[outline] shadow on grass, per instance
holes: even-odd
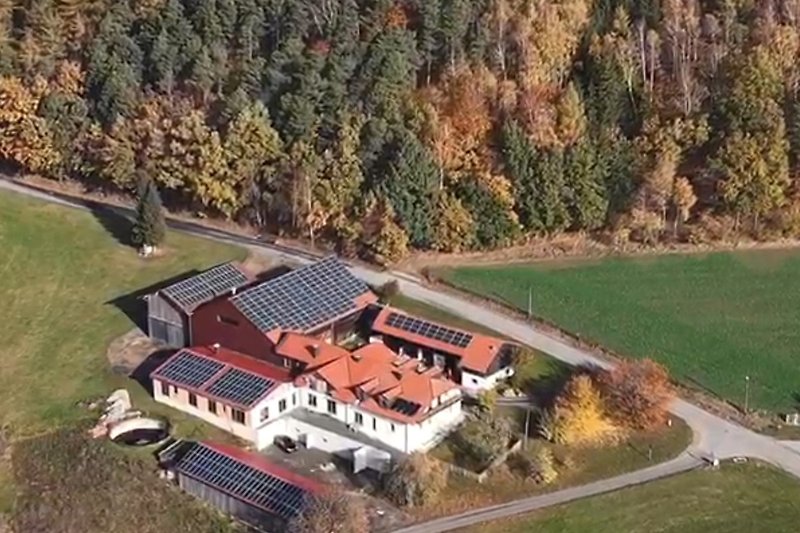
[[[135,247],[132,241],[131,234],[133,222],[127,215],[112,207],[95,202],[87,202],[90,211],[95,218],[106,231],[111,236],[121,245],[129,247]]]
[[[175,349],[166,348],[157,350],[151,354],[135,369],[130,373],[129,377],[136,382],[152,397],[154,393],[150,374],[167,359],[175,353]]]

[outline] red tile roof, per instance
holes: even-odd
[[[296,334],[287,334],[279,345],[277,354],[308,365],[299,379],[300,383],[307,382],[311,377],[321,379],[329,384],[331,396],[348,404],[358,402],[359,407],[401,422],[417,422],[425,418],[438,407],[432,404],[442,395],[459,387],[444,377],[440,369],[427,368],[415,359],[398,355],[382,344],[372,344],[364,346],[351,353],[339,347],[328,345],[312,338]],[[411,415],[392,409],[392,403],[401,400],[419,405],[419,409]],[[318,358],[311,357],[308,346],[317,345]]]
[[[372,329],[376,332],[404,340],[414,344],[459,357],[461,361],[461,366],[467,369],[483,373],[488,370],[499,353],[504,341],[496,338],[462,330],[427,320],[426,322],[469,334],[472,338],[469,344],[464,348],[435,339],[423,336],[388,325],[387,320],[390,313],[407,314],[385,305],[375,318]]]

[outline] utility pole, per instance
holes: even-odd
[[[527,313],[528,319],[532,319],[532,286],[529,286],[528,297],[528,306]]]
[[[523,442],[523,449],[527,449],[527,444],[529,432],[529,427],[531,410],[529,406],[526,409],[526,415],[524,431]]]
[[[749,392],[750,376],[746,374],[745,379],[745,393],[744,410],[745,414],[748,414],[749,410]]]

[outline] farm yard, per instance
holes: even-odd
[[[749,408],[779,411],[795,407],[800,389],[800,367],[798,360],[800,341],[800,250],[765,250],[759,251],[577,261],[558,261],[506,266],[465,267],[439,270],[436,275],[456,286],[491,298],[524,311],[528,305],[528,287],[532,292],[532,313],[586,339],[596,342],[620,354],[633,357],[650,357],[666,365],[674,376],[686,384],[724,398],[740,406],[745,402],[745,377],[749,375]]]
[[[519,518],[500,521],[469,529],[461,533],[576,533],[590,531],[594,533],[648,533],[654,531],[665,533],[704,533],[709,531],[731,533],[749,533],[755,531],[794,531],[800,516],[800,484],[785,474],[770,467],[756,464],[724,465],[717,471],[695,471],[644,485],[560,506]]]

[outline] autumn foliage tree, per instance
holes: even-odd
[[[549,424],[545,429],[551,440],[559,444],[576,445],[597,445],[612,440],[618,436],[618,431],[606,412],[600,395],[589,376],[584,374],[578,374],[570,379],[558,397],[552,410],[545,418]]]
[[[369,529],[369,523],[366,508],[362,499],[346,493],[337,489],[329,489],[311,497],[304,510],[289,523],[288,529],[289,533],[367,533]]]
[[[651,429],[663,423],[667,417],[669,404],[674,397],[674,389],[669,379],[669,375],[664,367],[649,359],[622,361],[611,370],[600,372],[596,379],[608,411],[619,424],[636,429]]]
[[[447,472],[444,466],[435,459],[424,454],[416,452],[395,463],[391,471],[385,479],[385,492],[390,499],[399,505],[409,507],[422,506],[434,501],[444,488],[447,482]]]

